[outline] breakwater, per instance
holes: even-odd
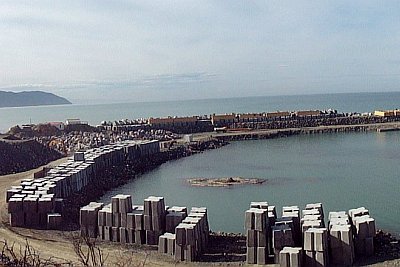
[[[240,131],[229,131],[225,133],[221,133],[213,134],[213,137],[225,141],[253,140],[254,140],[293,136],[293,135],[308,134],[334,133],[353,132],[358,132],[375,131],[380,128],[384,124],[368,124],[364,125],[351,125],[329,126],[310,127],[302,128],[279,129],[275,130],[262,130]],[[400,123],[390,124],[392,125],[396,125],[400,124]]]
[[[169,160],[187,156],[199,150],[189,150],[181,145],[161,152],[159,140],[152,141],[129,141],[76,153],[67,162],[47,171],[44,177],[33,179],[24,179],[19,186],[12,186],[6,193],[11,226],[34,228],[47,228],[51,229],[63,227],[73,228],[77,225],[79,209],[81,205],[97,199],[107,191],[125,183],[136,175],[152,169]],[[209,139],[208,145],[218,146],[221,142]]]

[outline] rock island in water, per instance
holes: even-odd
[[[193,178],[187,179],[187,181],[191,186],[208,187],[225,187],[237,185],[254,184],[263,184],[266,180],[267,179],[254,178],[232,177],[225,177],[221,178]]]

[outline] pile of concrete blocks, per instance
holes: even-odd
[[[345,211],[341,211],[337,212],[329,212],[329,222],[328,226],[329,232],[330,262],[335,265],[342,266],[352,266],[354,259],[354,249],[353,234],[352,227],[350,223],[349,218]]]
[[[96,238],[98,235],[98,212],[102,209],[104,205],[103,203],[92,202],[80,209],[80,220],[81,236],[85,236],[93,238]]]
[[[49,170],[44,178],[26,179],[22,180],[20,185],[11,187],[6,193],[6,198],[11,226],[15,226],[33,228],[60,228],[62,223],[63,200],[72,197],[75,193],[79,192],[87,186],[92,186],[94,180],[101,176],[102,170],[121,165],[128,159],[138,158],[159,152],[159,143],[156,139],[152,141],[126,141],[116,144],[108,145],[98,148],[90,149],[84,152],[77,152],[65,162],[56,167]]]
[[[252,202],[249,209],[245,212],[245,227],[247,243],[247,263],[252,264],[267,264],[269,257],[269,247],[270,249],[269,240],[270,240],[269,235],[268,204],[267,202]]]
[[[322,203],[314,203],[312,204],[307,204],[304,210],[302,210],[302,214],[303,216],[300,223],[301,225],[301,230],[303,234],[303,236],[305,231],[311,228],[323,228],[325,227],[324,214]]]
[[[295,243],[293,237],[293,221],[288,218],[284,219],[280,218],[278,218],[276,224],[275,222],[275,226],[272,226],[272,243],[274,259],[275,263],[279,263],[279,255],[281,250],[285,247],[294,247]]]
[[[167,233],[169,232],[165,233],[159,237],[158,246],[158,252],[160,253],[167,254],[174,257],[175,253],[176,239],[176,235],[172,233]]]
[[[146,244],[151,245],[157,245],[159,238],[165,231],[166,209],[164,199],[163,197],[150,196],[144,200],[144,228],[146,232]]]
[[[285,247],[280,251],[279,256],[279,262],[281,267],[302,267],[303,265],[303,251],[301,247]]]
[[[328,236],[328,232],[326,228],[310,228],[304,232],[304,243],[303,247],[305,252],[305,266],[309,267],[320,266],[329,266],[329,255]]]
[[[290,219],[292,222],[292,228],[294,243],[297,246],[301,246],[302,242],[302,236],[300,220],[301,220],[300,215],[300,210],[298,206],[284,206],[282,209],[282,218],[285,219]]]
[[[174,206],[167,209],[166,218],[166,232],[171,233],[175,233],[175,229],[177,225],[183,221],[187,216],[187,208],[185,207]]]
[[[98,213],[98,220],[99,238],[103,240],[123,243],[138,244],[140,245],[145,243],[145,235],[143,219],[143,206],[136,205],[132,205],[132,199],[130,195],[115,195],[112,199],[110,204],[103,207]]]
[[[369,215],[369,211],[366,208],[362,207],[361,208],[353,209],[349,210],[350,219],[352,223],[354,231],[354,242],[356,255],[361,256],[372,256],[374,253],[374,238],[376,235],[376,231],[375,220]]]
[[[208,222],[207,209],[203,207],[197,208],[198,207],[193,207],[188,215],[175,229],[175,260],[180,261],[186,261],[191,262],[196,260],[202,253],[205,249],[208,241],[209,231],[209,226]],[[163,250],[161,247],[159,250]]]

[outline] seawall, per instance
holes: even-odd
[[[316,127],[294,128],[271,130],[260,130],[240,131],[236,132],[216,133],[211,133],[212,137],[225,141],[253,140],[264,139],[268,139],[280,137],[285,137],[294,135],[305,134],[337,133],[342,132],[358,132],[375,131],[383,127],[396,127],[400,126],[400,123],[380,123],[376,124],[354,125],[322,126]],[[201,140],[206,136],[210,137],[210,134],[204,134],[204,136],[198,135],[196,139]]]

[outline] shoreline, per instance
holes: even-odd
[[[220,133],[211,132],[199,133],[193,134],[194,141],[200,141],[204,140],[208,138],[215,138],[226,141],[254,140],[275,138],[278,137],[284,137],[293,135],[306,134],[338,133],[341,132],[355,132],[378,131],[376,130],[382,127],[389,128],[400,128],[400,122],[389,122],[387,123],[359,124],[357,125],[338,125],[326,126],[308,127],[296,128],[274,129],[266,129],[243,131]]]

